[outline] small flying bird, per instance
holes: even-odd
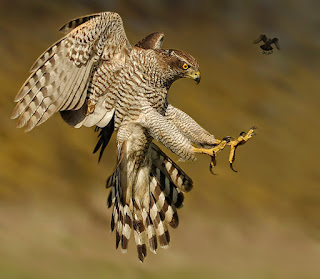
[[[272,38],[274,39],[268,38],[266,37],[268,36],[261,34],[258,39],[257,39],[252,43],[256,44],[263,40],[264,44],[259,47],[263,50],[263,54],[272,54],[273,52],[273,46],[272,48],[271,44],[275,44],[276,47],[279,51],[280,49],[279,42],[278,38]]]

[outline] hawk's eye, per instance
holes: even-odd
[[[182,66],[183,69],[185,70],[189,68],[190,66],[188,64],[184,63]]]

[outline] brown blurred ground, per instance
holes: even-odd
[[[0,82],[1,86],[0,111],[0,199],[1,204],[0,243],[0,278],[161,278],[299,278],[320,278],[320,227],[319,116],[320,6],[319,1],[136,1],[65,1],[2,1],[0,12]],[[99,165],[92,152],[97,136],[92,129],[71,129],[57,115],[28,134],[15,128],[15,122],[9,119],[13,106],[13,98],[28,75],[29,68],[40,53],[61,36],[56,30],[70,19],[82,15],[105,10],[117,11],[122,16],[129,41],[134,43],[147,34],[156,31],[163,31],[166,35],[164,47],[184,49],[196,57],[201,67],[202,81],[197,87],[189,80],[180,80],[173,85],[169,97],[170,102],[190,114],[219,138],[228,135],[235,136],[254,125],[259,127],[258,136],[248,144],[239,149],[235,166],[240,172],[234,173],[228,169],[227,152],[219,154],[215,177],[208,172],[209,158],[200,156],[197,162],[180,164],[194,180],[195,188],[186,197],[184,208],[180,212],[180,228],[171,231],[172,241],[170,249],[148,257],[143,265],[139,265],[132,242],[127,256],[114,249],[114,235],[108,234],[110,212],[105,205],[107,194],[103,184],[115,165],[115,145],[113,140]],[[261,49],[251,42],[262,33],[279,38],[281,50],[267,56],[261,54]]]

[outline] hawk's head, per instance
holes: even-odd
[[[170,75],[171,75],[175,78],[173,79],[184,78],[191,78],[197,82],[198,84],[200,81],[200,72],[198,62],[189,54],[183,51],[179,50],[168,49],[170,50],[165,50],[166,54],[166,61],[169,67]]]

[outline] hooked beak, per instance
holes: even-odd
[[[199,72],[198,78],[197,76],[194,80],[197,82],[198,85],[200,83],[201,77]]]
[[[196,81],[198,85],[201,79],[200,71],[198,71],[200,70],[196,71],[193,73],[188,74],[188,78],[189,77]]]

